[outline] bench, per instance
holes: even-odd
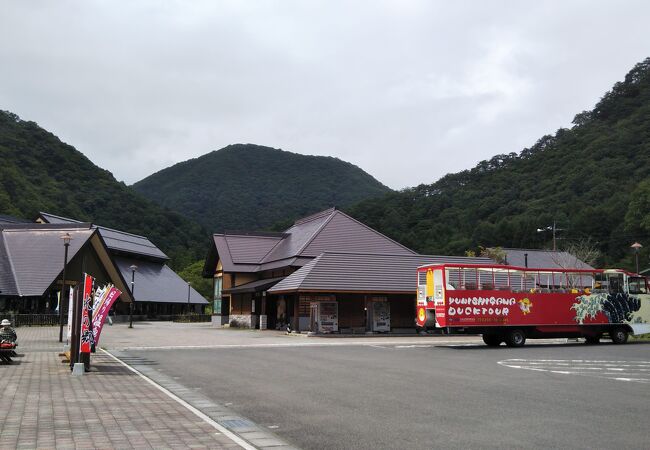
[[[0,361],[7,363],[11,363],[12,361],[12,357],[16,357],[17,355],[15,350],[16,346],[14,343],[13,347],[11,347],[5,346],[5,344],[1,344],[3,345],[0,349]]]

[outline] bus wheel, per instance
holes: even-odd
[[[485,344],[490,347],[497,347],[501,345],[502,339],[499,335],[495,334],[484,334],[483,333],[482,338]]]
[[[613,343],[618,345],[627,343],[628,337],[628,333],[626,329],[622,327],[618,327],[609,332],[610,336],[610,337]]]
[[[591,345],[599,344],[600,342],[600,335],[594,335],[590,336],[586,336],[585,339],[585,343]]]
[[[524,331],[520,329],[514,329],[507,333],[505,341],[507,346],[512,347],[520,347],[525,344],[526,338]]]

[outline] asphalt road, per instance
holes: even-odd
[[[582,344],[540,345],[528,344],[521,349],[489,348],[482,345],[437,346],[430,341],[419,345],[391,345],[210,349],[129,351],[131,355],[148,359],[155,367],[188,387],[200,388],[203,394],[264,426],[271,427],[276,434],[299,447],[310,449],[335,448],[373,449],[380,448],[585,448],[650,448],[650,342],[617,346],[607,343],[596,346]]]

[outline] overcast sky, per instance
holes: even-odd
[[[575,114],[590,107],[635,64],[650,55],[650,2],[644,1],[376,1],[102,1],[0,1],[0,107],[38,123],[129,184],[170,165],[236,143],[255,143],[304,154],[337,156],[362,168],[393,189],[433,182],[447,173],[467,169],[497,153],[519,152],[545,134],[570,125]]]

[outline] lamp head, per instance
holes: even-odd
[[[638,252],[643,246],[638,242],[634,242],[630,247],[634,249],[634,250]]]
[[[69,245],[70,242],[72,238],[70,234],[67,231],[66,233],[61,236],[60,236],[66,246]]]
[[[138,267],[134,264],[130,266],[130,269],[133,271],[137,271]]]

